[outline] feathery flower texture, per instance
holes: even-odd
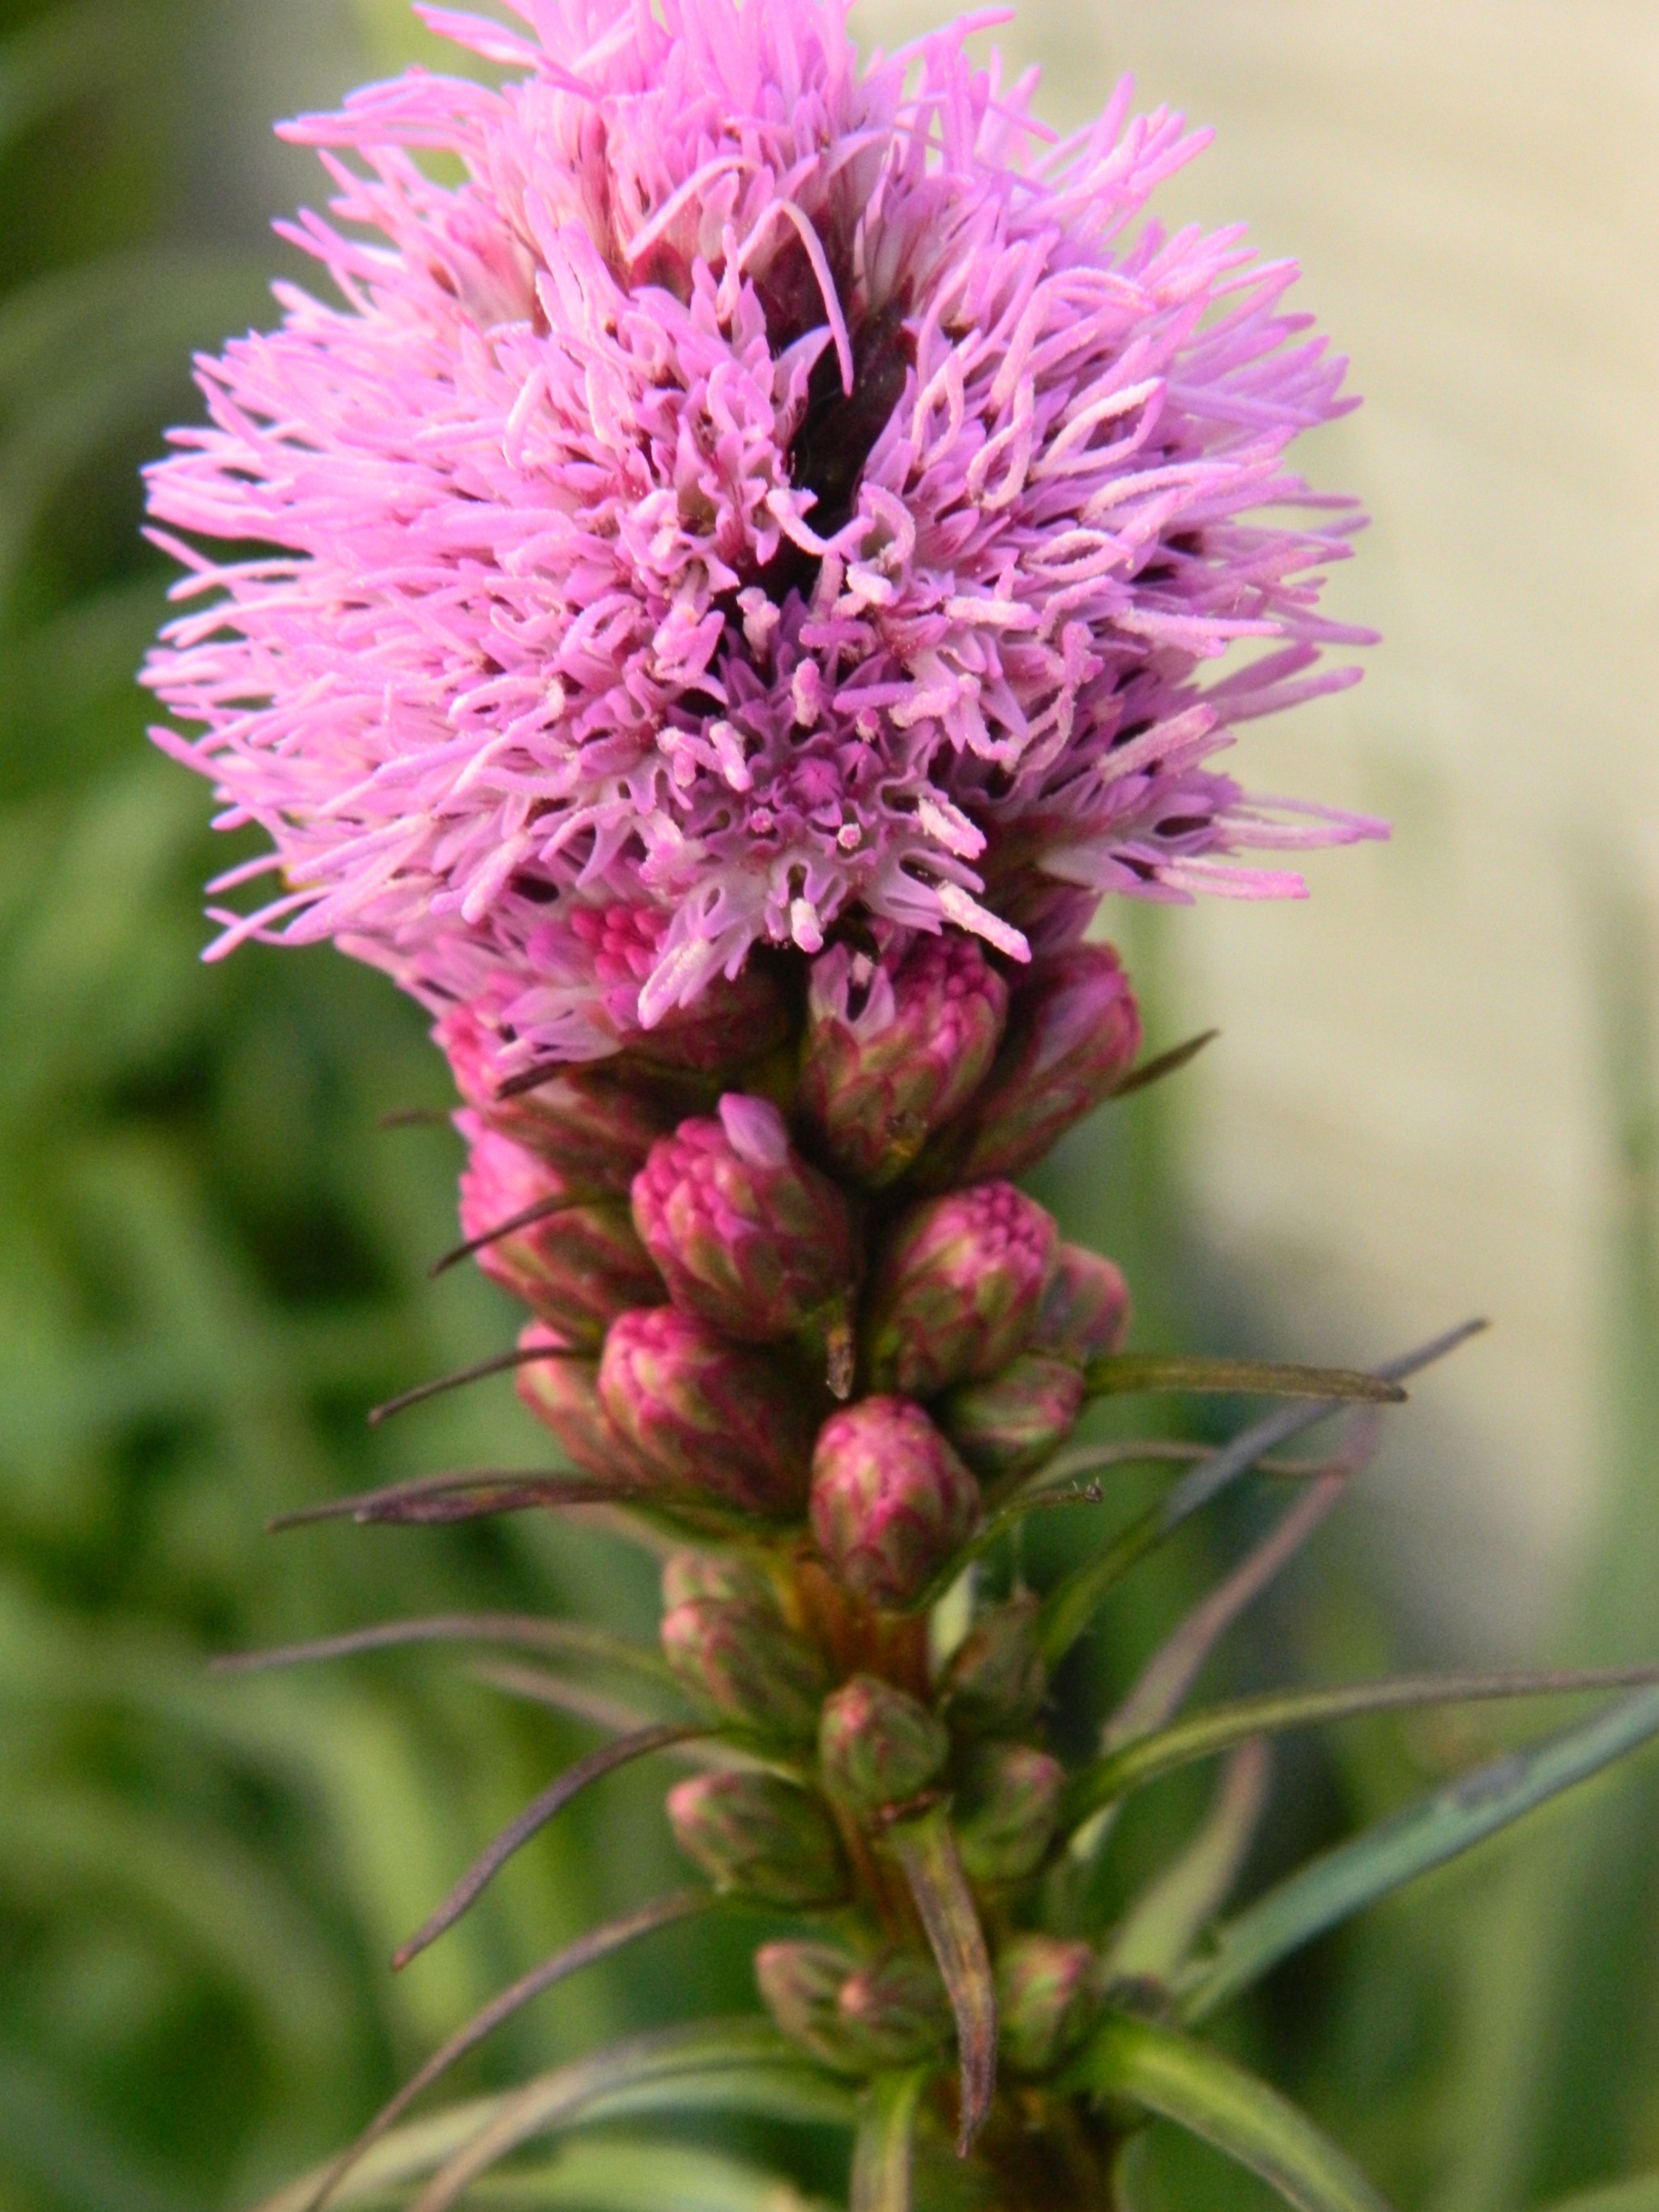
[[[283,325],[200,366],[212,419],[150,473],[156,532],[189,571],[149,678],[182,726],[158,734],[274,846],[286,890],[219,939],[331,939],[386,969],[429,1009],[460,1094],[462,1246],[529,1310],[515,1350],[401,1400],[505,1368],[562,1453],[557,1468],[435,1476],[329,1508],[385,1522],[600,1504],[667,1559],[659,1650],[495,1618],[480,1633],[526,1636],[550,1701],[612,1733],[491,1844],[400,1958],[441,1933],[541,1822],[621,1762],[675,1749],[703,1769],[666,1794],[665,1820],[705,1887],[635,1907],[529,1972],[435,2054],[357,2148],[492,2027],[557,1980],[722,1896],[801,1919],[757,1952],[757,2020],[642,2037],[397,2146],[422,2212],[448,2212],[484,2167],[550,2124],[684,2079],[767,2112],[854,2116],[853,2212],[908,2212],[911,2166],[952,2136],[994,2212],[1104,2206],[1138,2112],[1195,2126],[1317,2212],[1376,2202],[1311,2124],[1184,2031],[1335,1917],[1547,1794],[1522,1758],[1388,1825],[1383,1851],[1218,1922],[1264,1796],[1263,1734],[1328,1714],[1424,1701],[1423,1680],[1269,1696],[1176,1719],[1218,1638],[1317,1525],[1364,1454],[1346,1443],[1123,1692],[1092,1760],[1051,1719],[1050,1684],[1122,1574],[1267,1450],[1349,1398],[1380,1401],[1455,1335],[1373,1376],[1126,1354],[1130,1286],[1016,1184],[1083,1115],[1192,1054],[1142,1061],[1139,1008],[1118,953],[1087,933],[1102,896],[1289,896],[1300,880],[1238,856],[1382,835],[1380,824],[1291,800],[1252,801],[1217,763],[1241,722],[1348,683],[1319,592],[1358,518],[1287,471],[1294,435],[1343,411],[1342,365],[1284,304],[1293,266],[1255,262],[1238,231],[1163,233],[1146,200],[1203,143],[1168,112],[1133,118],[1122,87],[1096,127],[1057,144],[952,28],[861,66],[834,0],[512,0],[530,35],[430,8],[426,19],[511,75],[501,89],[412,71],[289,132],[321,149],[338,197],[289,232],[334,280],[338,307],[284,289]],[[1078,1445],[1076,1423],[1103,1394],[1204,1387],[1304,1397],[1195,1467],[1103,1543],[1086,1516],[1066,1571],[1033,1592],[1013,1538],[1029,1512],[1102,1507],[1112,1465],[1170,1463],[1169,1442]],[[1231,1753],[1205,1825],[1111,1929],[1094,1925],[1118,1802],[1176,1764]],[[1572,1778],[1659,1725],[1654,1696],[1550,1770]]]
[[[1256,262],[1237,229],[1166,234],[1143,214],[1152,191],[1205,143],[1167,110],[1133,118],[1126,83],[1094,127],[1058,143],[950,29],[861,67],[834,0],[514,0],[528,36],[443,9],[421,11],[461,45],[520,74],[500,89],[413,70],[285,131],[323,150],[338,225],[308,214],[287,232],[334,281],[339,307],[282,286],[283,325],[199,364],[212,420],[150,473],[156,532],[191,571],[148,680],[184,726],[159,741],[217,783],[228,825],[262,824],[287,889],[220,938],[337,939],[440,1011],[469,1007],[496,1047],[495,1073],[605,1055],[696,1002],[762,943],[813,952],[852,914],[902,933],[963,929],[1014,962],[1109,890],[1156,899],[1294,895],[1299,878],[1234,856],[1371,836],[1379,825],[1297,801],[1252,801],[1214,763],[1238,723],[1351,680],[1323,652],[1364,638],[1319,614],[1321,571],[1348,550],[1349,503],[1315,499],[1284,465],[1295,434],[1344,411],[1342,364],[1284,303],[1294,264]],[[1241,641],[1266,649],[1207,686],[1206,666]],[[457,156],[463,181],[432,182],[417,156]],[[198,549],[211,539],[273,550],[222,563]]]

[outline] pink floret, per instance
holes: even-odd
[[[147,678],[179,722],[158,739],[216,782],[228,825],[262,824],[286,889],[251,916],[220,913],[221,938],[331,939],[388,970],[433,1009],[484,1000],[523,1059],[595,1056],[739,971],[757,941],[814,951],[849,908],[903,930],[969,929],[1016,960],[1028,947],[998,899],[1011,870],[1143,897],[1295,895],[1298,877],[1240,864],[1240,849],[1347,842],[1380,825],[1295,802],[1252,802],[1213,763],[1239,722],[1352,681],[1324,649],[1364,641],[1318,612],[1323,568],[1346,555],[1356,516],[1285,471],[1295,434],[1344,411],[1343,365],[1284,303],[1294,264],[1256,262],[1237,231],[1163,233],[1144,203],[1204,142],[1167,110],[1132,118],[1126,85],[1093,128],[1057,144],[950,29],[861,68],[833,0],[514,0],[526,33],[433,9],[434,26],[520,76],[499,89],[411,70],[286,132],[323,150],[339,226],[307,213],[289,231],[333,280],[338,307],[281,286],[282,324],[199,365],[211,427],[182,431],[149,479],[157,534],[190,570]],[[641,958],[596,1002],[594,912],[639,911]],[[1200,672],[1242,642],[1256,658],[1206,689]],[[432,182],[416,155],[459,156],[460,183]],[[274,550],[215,562],[207,540]]]

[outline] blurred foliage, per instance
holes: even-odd
[[[201,968],[200,881],[232,855],[207,835],[208,794],[147,750],[132,671],[162,614],[165,569],[138,538],[137,466],[193,408],[187,356],[266,312],[267,214],[311,191],[308,167],[267,149],[267,122],[410,50],[400,0],[121,0],[0,7],[0,2212],[173,2212],[241,2202],[343,2140],[413,2062],[487,1993],[585,1924],[675,1880],[652,1774],[617,1776],[527,1851],[456,1933],[396,1982],[384,1963],[477,1844],[585,1741],[554,1718],[505,1706],[451,1655],[400,1652],[314,1674],[216,1680],[206,1656],[421,1611],[543,1606],[647,1626],[653,1595],[639,1562],[600,1536],[524,1519],[480,1531],[260,1533],[283,1507],[444,1463],[538,1457],[538,1436],[498,1382],[368,1432],[362,1408],[409,1381],[497,1348],[514,1324],[482,1279],[423,1273],[453,1233],[455,1144],[442,1127],[379,1129],[386,1109],[446,1100],[421,1019],[381,979],[325,952],[242,951],[227,968]],[[1659,2159],[1658,1790],[1650,1771],[1315,1949],[1232,2028],[1359,2149],[1402,2202],[1498,2212]],[[1632,1012],[1650,985],[1609,960],[1623,995],[1609,1018],[1626,1162],[1613,1322],[1625,1507],[1563,1644],[1579,1660],[1648,1651],[1659,1535],[1659,1346],[1650,1060]],[[1118,1254],[1138,1287],[1140,1343],[1178,1342],[1187,1311],[1171,1197],[1172,1103],[1154,1093],[1070,1139],[1040,1185],[1073,1232]],[[505,2034],[470,2081],[501,2081],[652,2018],[747,2002],[746,1928],[659,1938],[645,1962],[578,1981]],[[1371,1723],[1283,1759],[1284,1797],[1253,1881],[1488,1740]],[[1388,1656],[1361,1573],[1326,1550],[1235,1656],[1243,1680],[1352,1670]],[[1066,1680],[1079,1729],[1250,1510],[1160,1554]],[[1232,2171],[1159,2136],[1146,2188],[1159,2204],[1257,2201]],[[1142,1874],[1203,1802],[1202,1779],[1176,1777],[1123,1826],[1122,1866]],[[1026,1563],[1040,1582],[1077,1536],[1050,1516]],[[1130,948],[1155,1007],[1159,933],[1146,925]]]

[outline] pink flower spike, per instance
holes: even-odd
[[[1042,876],[1142,898],[1297,895],[1296,877],[1238,864],[1249,848],[1351,842],[1378,826],[1316,808],[1255,805],[1210,763],[1234,729],[1352,680],[1325,656],[1368,637],[1318,613],[1324,569],[1349,552],[1352,503],[1316,497],[1286,465],[1297,433],[1346,411],[1342,363],[1285,301],[1295,265],[1255,261],[1239,230],[1164,232],[1145,212],[1154,189],[1205,143],[1168,110],[1135,118],[1122,86],[1097,126],[1058,144],[963,44],[981,15],[861,65],[834,0],[522,0],[514,30],[454,8],[422,6],[429,27],[509,76],[500,88],[413,70],[283,131],[319,151],[333,189],[330,210],[285,226],[337,297],[280,287],[281,324],[198,363],[210,424],[179,433],[149,477],[153,534],[187,573],[146,678],[182,726],[158,741],[217,785],[227,824],[259,823],[283,880],[270,904],[222,921],[219,942],[334,940],[388,971],[434,1012],[480,1006],[524,1067],[614,1054],[746,976],[757,945],[821,954],[844,920],[899,933],[963,930],[1008,963],[1030,957],[1022,923]],[[638,965],[606,973],[611,915],[635,916]],[[434,182],[416,157],[452,155],[459,181]],[[1237,670],[1216,665],[1258,638],[1267,649]]]

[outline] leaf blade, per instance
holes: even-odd
[[[1091,1362],[1086,1371],[1086,1395],[1091,1398],[1146,1392],[1193,1393],[1206,1395],[1259,1395],[1330,1402],[1399,1403],[1407,1395],[1399,1382],[1362,1370],[1201,1355],[1112,1354]]]
[[[1068,2071],[1068,2086],[1123,2098],[1188,2130],[1260,2176],[1299,2212],[1388,2212],[1386,2202],[1345,2152],[1326,2137],[1308,2117],[1267,2084],[1203,2045],[1150,2021],[1118,2015],[1108,2021]]]
[[[891,1828],[885,1840],[904,1874],[949,1996],[957,2022],[960,2064],[959,2152],[964,2155],[990,2110],[996,2084],[997,2019],[994,1979],[985,1939],[945,1806]]]
[[[1526,1753],[1516,1753],[1479,1768],[1316,1860],[1272,1889],[1223,1928],[1213,1952],[1176,1985],[1183,2020],[1199,2021],[1255,1981],[1290,1953],[1383,1895],[1462,1853],[1553,1797],[1598,1772],[1659,1734],[1659,1687],[1640,1693]]]
[[[849,2212],[910,2212],[912,2160],[915,2123],[921,2095],[931,2070],[921,2066],[898,2073],[878,2075],[871,2081],[855,2139],[849,2196]]]

